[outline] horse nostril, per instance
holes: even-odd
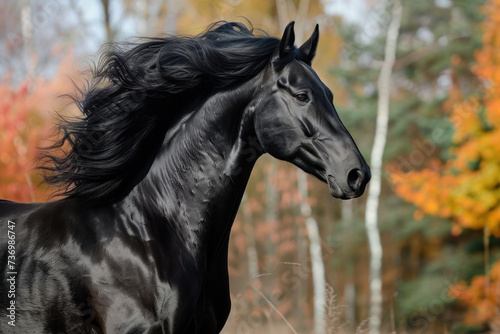
[[[350,170],[347,177],[347,181],[349,186],[352,190],[356,191],[361,187],[364,177],[364,176],[360,169],[355,168],[355,169]]]

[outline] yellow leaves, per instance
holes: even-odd
[[[432,167],[419,171],[410,171],[403,174],[395,165],[389,170],[396,193],[404,199],[415,204],[418,209],[414,216],[421,219],[422,214],[452,218],[451,234],[458,237],[464,229],[484,230],[486,226],[492,235],[500,237],[500,0],[489,1],[484,9],[488,17],[484,24],[483,48],[475,54],[477,62],[473,72],[485,83],[482,91],[464,101],[452,103],[449,118],[456,130],[453,139],[455,146],[449,150],[453,158],[443,163],[432,163]],[[468,307],[466,321],[474,324],[500,321],[497,311],[500,306],[500,262],[496,262],[491,268],[488,275],[475,276],[468,286],[464,281],[449,288],[449,294]],[[452,61],[459,61],[455,56]]]
[[[456,145],[449,151],[454,157],[445,163],[431,162],[431,167],[418,171],[409,171],[405,173],[395,164],[388,169],[396,193],[404,199],[415,204],[421,212],[415,215],[417,219],[421,213],[435,216],[446,217],[451,217],[465,228],[482,229],[487,223],[491,228],[492,233],[500,234],[500,220],[496,212],[496,208],[500,207],[500,128],[495,128],[493,124],[488,124],[491,112],[490,105],[500,108],[500,101],[495,97],[493,102],[486,98],[480,101],[478,97],[472,97],[469,101],[456,104],[450,116],[456,129],[454,140]]]
[[[455,129],[454,142],[461,142],[480,133],[482,127],[480,121],[477,117],[477,114],[480,109],[480,102],[478,96],[472,96],[469,100],[457,103],[453,106],[452,111],[449,118],[453,125]]]
[[[418,209],[414,216],[415,220],[420,220],[424,214],[446,218],[453,218],[459,224],[466,228],[477,229],[483,229],[485,224],[489,224],[493,233],[500,233],[500,220],[496,212],[496,208],[500,207],[500,155],[485,154],[494,143],[489,142],[482,145],[477,145],[483,140],[476,140],[456,148],[457,157],[445,164],[419,171],[401,172],[393,165],[389,169],[391,181],[397,194],[407,201],[415,204]],[[478,164],[478,170],[471,170],[470,159],[481,160]],[[488,217],[495,212],[494,216]]]

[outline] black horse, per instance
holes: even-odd
[[[197,37],[172,37],[151,39],[106,53],[94,74],[94,80],[78,102],[82,117],[61,119],[61,139],[45,154],[47,181],[58,185],[66,198],[52,202],[27,204],[0,201],[0,333],[220,333],[230,311],[227,259],[229,233],[254,163],[264,152],[292,163],[326,183],[333,197],[348,199],[361,196],[370,177],[370,170],[334,109],[332,94],[310,67],[318,41],[318,28],[300,48],[294,46],[293,22],[288,25],[281,40],[256,32],[240,23],[219,22]]]

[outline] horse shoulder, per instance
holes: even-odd
[[[14,333],[46,333],[65,332],[72,328],[74,333],[100,333],[98,326],[91,317],[92,307],[85,284],[86,271],[79,248],[71,239],[72,218],[68,218],[68,209],[65,201],[26,204],[4,201],[0,201],[0,228],[4,229],[0,235],[0,247],[3,255],[5,247],[12,251],[9,263],[5,257],[1,258],[2,267],[12,265],[11,281],[15,280],[15,296],[10,300],[0,299],[3,311],[5,303],[15,300],[19,320],[16,325]],[[4,237],[11,230],[6,242]],[[2,285],[0,290],[5,291]]]

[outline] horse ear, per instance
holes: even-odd
[[[293,48],[295,40],[294,27],[294,21],[291,21],[286,27],[284,31],[284,33],[279,45],[279,57],[282,58],[286,57]]]
[[[319,26],[320,25],[316,24],[315,28],[310,38],[301,46],[300,45],[299,51],[305,55],[309,61],[309,63],[311,63],[315,55],[317,46],[318,45],[319,35]]]

